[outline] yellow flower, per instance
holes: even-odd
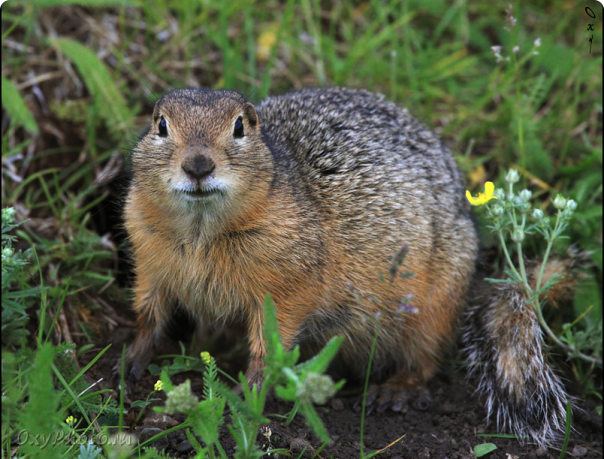
[[[276,43],[277,39],[278,28],[279,28],[277,24],[273,24],[268,27],[258,38],[256,49],[256,55],[258,60],[262,62],[266,62],[269,58],[272,50]]]
[[[77,420],[77,418],[72,417],[74,416],[70,416],[66,418],[66,423],[71,426],[75,424]]]
[[[497,197],[493,196],[494,190],[494,184],[491,182],[485,182],[485,193],[479,193],[478,197],[472,197],[469,191],[466,189],[466,196],[470,204],[477,206],[483,205],[493,199],[497,199]]]
[[[209,364],[211,360],[211,357],[209,352],[204,352],[201,352],[200,356],[202,360],[205,364]]]
[[[157,391],[161,391],[163,388],[163,384],[161,380],[159,380],[155,383],[154,388],[154,390]]]

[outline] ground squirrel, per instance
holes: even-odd
[[[299,344],[312,351],[336,334],[345,336],[338,358],[351,374],[364,375],[374,333],[375,315],[381,313],[381,327],[373,367],[373,380],[384,383],[371,392],[369,400],[379,411],[389,407],[399,411],[408,394],[422,388],[435,371],[441,350],[454,338],[465,307],[478,256],[478,235],[463,191],[461,175],[448,149],[406,111],[380,96],[360,89],[308,89],[268,99],[255,107],[237,92],[197,89],[173,90],[157,101],[150,126],[132,153],[133,177],[125,208],[125,223],[133,251],[136,275],[134,308],[137,314],[137,337],[126,355],[130,378],[137,378],[162,342],[166,325],[177,309],[187,310],[191,316],[213,324],[243,323],[247,329],[251,355],[247,378],[253,383],[261,380],[265,348],[262,335],[264,297],[271,293],[276,305],[281,339],[287,348]],[[515,376],[509,380],[493,370],[493,390],[505,404],[505,393],[519,392],[514,408],[504,409],[502,423],[545,444],[553,439],[555,427],[543,439],[540,423],[558,426],[559,410],[526,413],[536,405],[523,381],[524,368],[508,361],[498,368]],[[471,310],[464,336],[474,358],[481,359],[479,341],[497,346],[498,337],[480,335],[492,332],[490,310],[502,302],[493,301]],[[402,270],[415,274],[387,279],[393,256],[404,246],[408,251]],[[512,338],[504,344],[514,351],[531,344],[530,337],[516,344]],[[409,313],[399,308],[411,296]]]

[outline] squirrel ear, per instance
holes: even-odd
[[[258,116],[254,107],[250,102],[246,102],[244,105],[244,112],[247,118],[250,125],[250,126],[255,127],[258,125]]]
[[[159,105],[156,101],[153,112],[152,117],[153,122],[156,122],[159,117],[159,110],[158,105]]]

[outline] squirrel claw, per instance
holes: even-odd
[[[367,414],[368,414],[373,410],[372,406],[374,402],[378,396],[380,392],[380,385],[373,384],[368,387],[365,402],[365,406],[369,407]],[[353,406],[353,408],[356,412],[360,411],[363,401],[363,397],[361,396],[357,400]]]
[[[129,362],[127,358],[124,367],[124,394],[128,396],[132,393],[136,383],[141,377],[145,369],[146,365],[139,360],[136,360]],[[113,368],[113,371],[110,382],[113,387],[121,388],[121,374],[122,364],[121,359],[118,359]]]
[[[375,410],[378,413],[382,413],[388,409],[397,412],[401,412],[409,403],[412,400],[411,406],[415,409],[421,411],[427,410],[431,404],[431,398],[428,391],[423,388],[414,390],[410,392],[393,387],[392,385],[385,384],[380,386],[376,385],[371,385],[368,389],[365,404],[367,408],[367,415]],[[362,403],[362,397],[355,403],[354,408],[357,409]]]
[[[426,389],[417,391],[418,393],[417,397],[414,402],[414,408],[420,411],[425,411],[429,409],[431,405],[432,400],[428,391]]]

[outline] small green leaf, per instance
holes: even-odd
[[[139,408],[144,408],[152,403],[152,402],[157,401],[161,401],[161,399],[157,398],[153,398],[146,401],[139,400],[132,402],[130,406],[132,407]]]
[[[212,445],[218,442],[220,429],[224,420],[223,416],[226,400],[225,398],[218,398],[211,400],[201,401],[198,406],[190,412],[188,420],[196,433],[200,436],[207,445]]]
[[[326,371],[330,363],[338,352],[340,346],[344,339],[342,336],[337,336],[332,338],[318,354],[309,360],[297,366],[296,369],[299,372],[311,372],[322,373]]]
[[[320,440],[327,443],[331,443],[331,440],[321,420],[313,406],[312,403],[300,403],[300,411],[305,418],[307,423],[311,428]]]
[[[12,81],[2,76],[1,82],[2,86],[2,105],[10,116],[14,124],[22,126],[31,133],[37,134],[39,130],[36,120],[26,104],[18,89]]]
[[[497,449],[497,446],[491,443],[487,443],[479,445],[478,445],[474,447],[474,453],[475,457],[479,458],[484,456]]]

